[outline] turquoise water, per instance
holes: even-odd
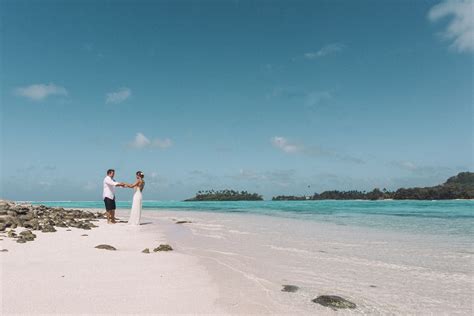
[[[375,228],[419,233],[451,235],[473,239],[474,225],[474,200],[424,201],[339,201],[327,200],[325,201],[251,201],[229,202],[193,202],[171,201],[143,201],[143,209],[169,209],[186,212],[199,211],[231,213],[246,213],[329,222],[341,225],[371,227]],[[32,202],[32,203],[71,208],[103,208],[103,201],[95,201],[75,202],[69,201]],[[117,208],[131,208],[131,202],[117,202]]]

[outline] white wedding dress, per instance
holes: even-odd
[[[133,196],[132,205],[130,216],[128,222],[129,225],[140,225],[140,220],[142,208],[142,191],[140,187],[135,187],[135,192]]]

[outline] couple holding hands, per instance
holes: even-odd
[[[131,211],[129,219],[127,224],[134,225],[140,225],[140,221],[142,206],[142,192],[144,188],[145,184],[144,177],[144,173],[140,171],[136,171],[136,179],[135,183],[131,184],[126,183],[122,182],[116,182],[114,179],[115,173],[115,169],[109,169],[106,176],[103,181],[103,197],[105,205],[107,220],[108,223],[112,224],[116,223],[115,212],[116,208],[115,197],[115,187],[122,187],[131,188],[135,190],[133,197]]]

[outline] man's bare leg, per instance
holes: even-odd
[[[106,213],[107,223],[111,223],[111,211],[108,211],[107,209]]]
[[[111,223],[116,223],[115,212],[115,210],[112,210],[111,213]]]

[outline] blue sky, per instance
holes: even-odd
[[[330,189],[362,189],[433,185],[460,171],[473,170],[473,77],[474,27],[472,1],[21,1],[1,0],[1,8],[1,196],[21,200],[98,200],[101,196],[101,181],[107,168],[116,168],[116,180],[131,182],[136,170],[144,170],[147,183],[145,199],[183,199],[202,189],[244,189],[261,193],[267,198],[279,194],[304,194]],[[131,191],[119,190],[118,199],[130,200]]]

